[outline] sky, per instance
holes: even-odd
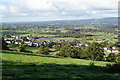
[[[117,17],[118,15],[118,4],[119,0],[0,0],[0,22],[16,22],[33,21],[46,21],[63,20],[68,20],[85,19],[94,19],[98,18],[113,17]]]

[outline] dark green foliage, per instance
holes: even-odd
[[[94,61],[95,60],[103,60],[104,54],[104,52],[100,44],[96,43],[93,43],[88,46],[89,47],[83,47],[85,48],[81,47],[71,47],[71,44],[64,44],[66,43],[62,44],[62,47],[57,55],[67,57],[77,58],[86,59],[90,59]]]
[[[118,36],[118,41],[120,41],[120,33]]]
[[[24,44],[20,44],[17,49],[21,50],[20,51],[20,52],[24,52],[26,48],[26,45]]]
[[[120,47],[120,40],[114,44],[115,45],[113,46]],[[120,52],[120,49],[119,50]]]
[[[114,46],[119,47],[120,47],[120,41],[119,41],[115,43]]]
[[[66,49],[65,53],[67,57],[78,58],[79,58],[80,50],[75,47],[70,47],[72,48]]]
[[[99,68],[96,68],[94,61],[91,61],[89,64],[89,69],[92,70],[98,69],[99,71]],[[100,71],[102,71],[102,69],[100,67]]]
[[[89,65],[90,66],[95,66],[94,62],[90,62]]]
[[[67,44],[65,43],[61,45],[64,47],[62,47],[57,55],[66,57],[79,58],[84,58],[85,56],[82,50],[82,48],[78,47],[71,47],[71,44]]]
[[[112,53],[112,47],[115,45],[111,43],[107,45],[107,49],[108,47],[111,51]]]
[[[23,37],[23,41],[30,41],[25,37]]]
[[[39,54],[43,54],[48,55],[49,54],[49,50],[48,47],[40,46],[37,52],[35,53]]]
[[[27,50],[26,47],[27,47],[26,44],[21,44],[16,48],[18,49],[12,49],[13,51],[22,52],[33,53],[31,50]]]
[[[110,53],[107,58],[107,61],[115,61],[116,58],[114,54]]]
[[[47,47],[52,48],[55,43],[53,42],[49,44],[48,43]]]
[[[58,55],[62,56],[67,57],[66,52],[66,50],[70,48],[71,45],[69,44],[65,44],[67,45],[63,44],[58,54]],[[64,46],[63,47],[63,45],[64,45]]]
[[[119,64],[120,64],[120,56],[116,58],[116,62]]]
[[[68,32],[70,33],[52,33],[55,35],[60,35],[55,37],[71,37],[76,38],[85,37],[87,35],[83,34],[77,33],[72,33]]]
[[[59,51],[61,47],[60,45],[54,45],[53,48],[57,50],[55,51]]]
[[[89,58],[94,61],[95,60],[103,60],[104,54],[105,56],[103,49],[99,43],[94,42],[90,44],[86,49],[86,53],[87,53]]]
[[[8,45],[5,41],[3,37],[1,39],[0,37],[0,42],[2,42],[2,50],[8,50],[10,49],[6,46]]]
[[[108,43],[108,41],[103,41],[105,42],[101,42],[101,46],[103,47],[107,47]]]
[[[120,54],[118,53],[110,53],[107,58],[107,61],[115,62],[117,57],[120,56]]]

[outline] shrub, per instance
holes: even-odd
[[[94,62],[90,62],[89,65],[90,66],[95,66]]]
[[[6,46],[9,44],[6,43],[3,37],[1,38],[0,36],[0,42],[2,42],[2,50],[9,50],[9,47]]]
[[[53,48],[57,50],[55,51],[59,51],[61,47],[60,45],[54,45]]]
[[[16,48],[18,49],[12,49],[13,51],[22,52],[33,53],[32,51],[28,50],[26,50],[26,45],[25,44],[21,44]]]
[[[116,58],[116,62],[119,64],[120,64],[120,56]]]
[[[42,46],[41,45],[36,53],[39,54],[43,54],[48,55],[49,53],[49,49],[46,47]]]
[[[17,49],[21,50],[20,51],[20,52],[24,52],[26,47],[26,45],[24,44],[20,44]]]
[[[107,62],[108,61],[114,62],[116,57],[115,56],[113,53],[110,53],[107,58]]]
[[[110,53],[107,58],[107,61],[115,62],[117,57],[119,57],[120,55],[119,53]]]
[[[34,53],[33,52],[29,50],[25,50],[24,52],[30,53]]]

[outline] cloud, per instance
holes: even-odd
[[[0,5],[0,13],[4,12],[8,11],[7,10],[6,6],[2,5]]]
[[[25,2],[27,6],[28,9],[35,10],[37,10],[48,11],[46,10],[50,11],[55,9],[53,5],[52,6],[51,2],[48,1],[50,0],[33,0],[35,1],[31,0],[26,0]]]
[[[28,21],[29,20],[48,20],[65,19],[73,19],[90,18],[97,18],[108,17],[112,17],[117,16],[118,10],[118,1],[120,0],[83,0],[85,1],[81,0],[0,0],[0,13],[6,21],[12,21],[18,18],[22,20],[20,21],[24,20]]]

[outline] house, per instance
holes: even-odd
[[[33,43],[34,46],[36,47],[40,47],[41,44],[37,43]]]
[[[21,37],[19,36],[14,37],[17,39],[21,39]]]
[[[13,42],[10,40],[6,40],[6,43],[11,44]]]
[[[17,36],[13,35],[10,37],[14,38]]]
[[[119,47],[112,47],[112,49],[108,48],[104,48],[104,52],[116,53],[120,53],[119,51],[120,49]]]
[[[75,45],[80,46],[82,45],[82,43],[78,43]]]
[[[15,44],[22,44],[24,42],[21,40],[15,40]]]
[[[120,47],[112,47],[113,50],[120,50]]]
[[[9,39],[3,39],[7,42],[6,43],[10,44],[15,40],[11,39],[7,38]]]
[[[86,48],[89,44],[85,44]]]
[[[25,44],[29,46],[32,46],[34,44],[32,42],[28,41],[24,41],[24,45]]]
[[[120,53],[120,47],[112,47],[113,50],[111,51],[115,53]]]

